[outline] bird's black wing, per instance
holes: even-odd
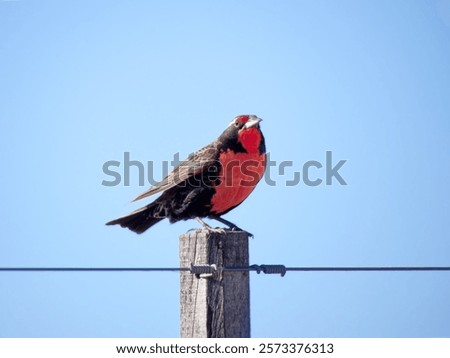
[[[214,142],[192,154],[187,159],[183,161],[170,173],[160,182],[154,185],[148,190],[136,197],[133,201],[137,201],[160,192],[165,191],[173,187],[186,180],[190,177],[203,171],[215,162],[217,158],[218,152],[215,142]]]

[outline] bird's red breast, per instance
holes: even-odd
[[[215,186],[215,193],[211,200],[211,211],[216,214],[220,215],[235,207],[245,200],[254,189],[262,177],[266,167],[266,154],[260,152],[260,146],[262,138],[261,131],[256,127],[252,127],[242,131],[238,136],[238,141],[246,151],[242,152],[236,152],[231,149],[223,150],[219,155],[219,159],[222,168]]]
[[[240,142],[249,154],[259,153],[259,149],[261,141],[261,133],[260,129],[255,127],[251,127],[251,128],[245,130],[238,134],[238,142]]]

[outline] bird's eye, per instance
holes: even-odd
[[[239,122],[235,121],[237,122],[234,123],[235,127],[239,127]]]

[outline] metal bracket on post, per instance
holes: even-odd
[[[196,276],[198,278],[208,278],[212,277],[217,270],[217,266],[216,264],[206,265],[195,265],[191,262],[190,268],[190,272]]]
[[[285,266],[283,265],[256,265],[256,264],[249,267],[253,268],[259,275],[262,271],[265,274],[280,274],[282,278],[283,277],[285,276],[287,270]]]

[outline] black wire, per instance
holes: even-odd
[[[132,267],[116,268],[106,267],[102,268],[94,267],[96,268],[90,267],[7,267],[3,268],[0,268],[0,272],[4,271],[9,272],[84,272],[88,271],[93,272],[135,272],[140,271],[144,272],[153,271],[190,271],[190,268],[144,268]]]
[[[140,272],[168,272],[191,271],[191,268],[170,267],[166,268],[125,267],[121,268],[103,267],[105,268],[97,267],[0,267],[0,272]],[[351,271],[356,272],[361,271],[450,271],[450,267],[432,266],[434,267],[285,267],[285,271],[300,272],[298,271],[309,272],[334,272]],[[262,266],[254,265],[255,266],[229,267],[224,267],[223,271],[259,271]]]
[[[285,271],[450,271],[450,267],[308,267],[288,267]]]

